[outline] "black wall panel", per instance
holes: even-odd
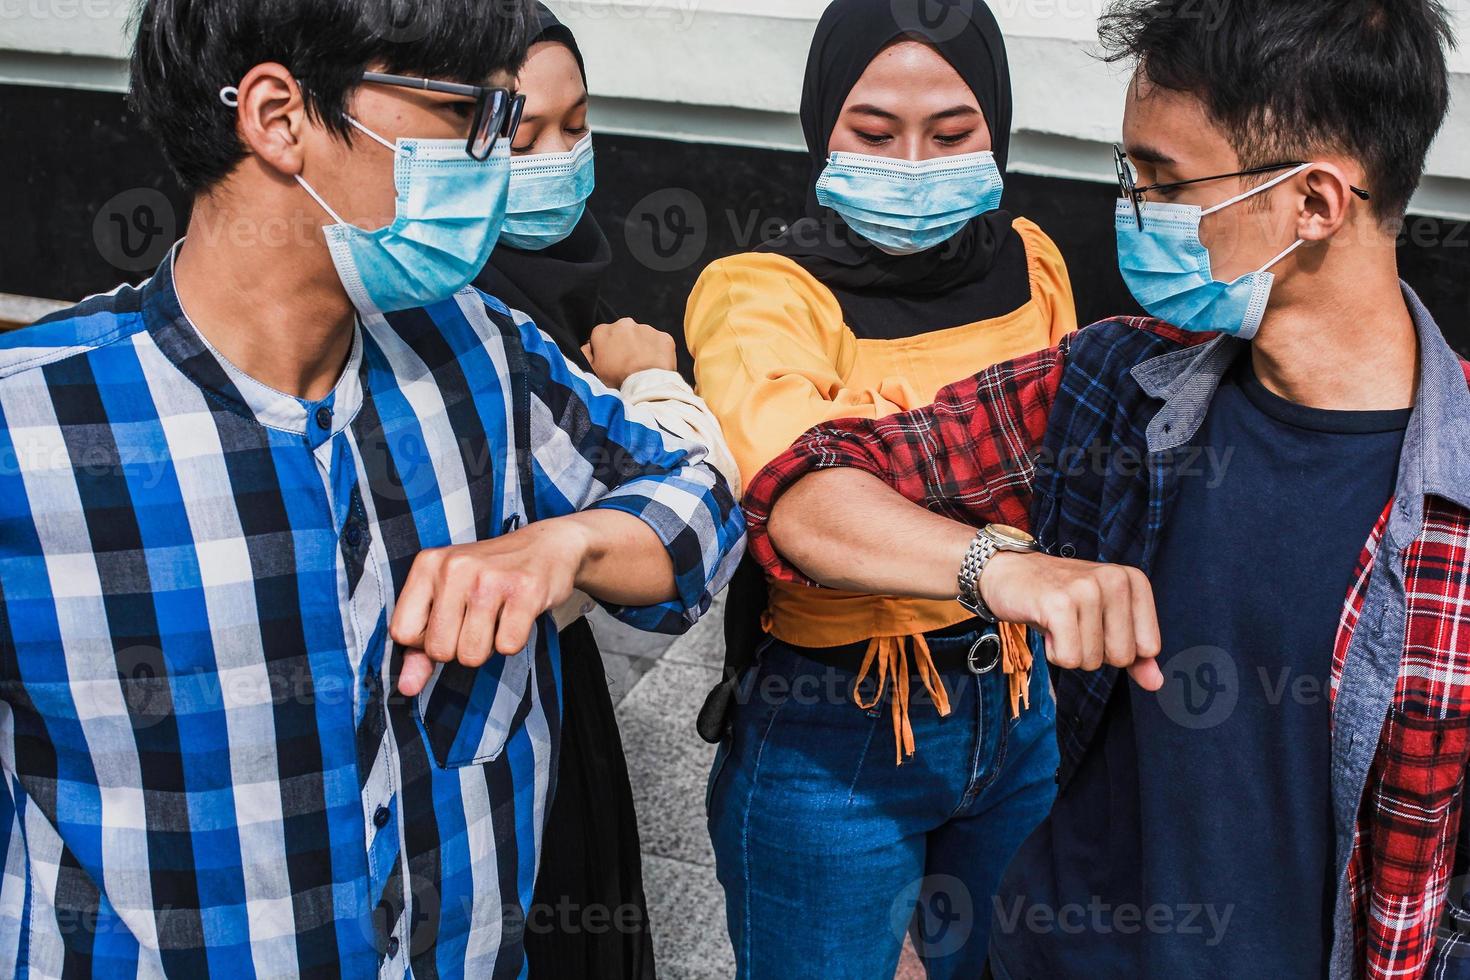
[[[0,246],[0,291],[61,299],[74,298],[146,276],[187,224],[187,202],[168,174],[162,158],[118,94],[0,85],[0,208],[8,233]],[[801,214],[808,173],[804,154],[610,135],[598,136],[598,187],[591,205],[612,241],[616,258],[606,291],[616,309],[680,335],[684,302],[700,270],[715,258],[750,248]],[[1113,188],[1095,183],[1014,175],[1008,181],[1005,206],[1038,222],[1058,243],[1069,265],[1083,322],[1136,309],[1116,270],[1112,224]],[[1464,223],[1411,215],[1401,243],[1402,274],[1422,294],[1457,349],[1470,355],[1470,228]]]

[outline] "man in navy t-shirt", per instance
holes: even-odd
[[[1247,353],[1224,378],[1190,451],[1196,463],[1181,477],[1176,509],[1163,534],[1151,574],[1164,648],[1158,661],[1167,683],[1156,695],[1129,684],[1113,688],[1100,733],[1051,814],[1014,859],[995,897],[992,957],[998,976],[1041,979],[1060,976],[1233,978],[1261,975],[1301,978],[1323,976],[1332,937],[1334,839],[1328,780],[1330,761],[1329,683],[1334,636],[1357,560],[1395,485],[1409,410],[1335,411],[1300,406],[1270,391],[1255,376]]]

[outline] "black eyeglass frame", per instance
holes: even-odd
[[[513,140],[523,115],[526,97],[504,88],[449,82],[425,78],[370,71],[364,71],[362,81],[440,93],[472,97],[476,100],[476,110],[465,148],[467,155],[479,162],[488,159],[501,139]]]
[[[1170,190],[1199,183],[1240,177],[1261,175],[1306,165],[1306,161],[1296,161],[1262,166],[1236,172],[1173,182],[1137,186],[1126,153],[1121,146],[1114,144],[1115,163],[1121,196],[1129,200],[1140,232],[1144,227],[1141,205],[1142,196],[1147,193]],[[1362,201],[1371,201],[1371,194],[1366,190],[1350,185],[1351,192]]]

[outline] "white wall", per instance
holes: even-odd
[[[579,36],[597,99],[595,125],[626,132],[797,149],[803,147],[796,117],[807,48],[826,0],[546,0]],[[1016,102],[1011,168],[1024,172],[1112,181],[1112,162],[1108,148],[1120,131],[1126,70],[1097,60],[1096,22],[1105,0],[987,0],[1006,33]],[[1470,219],[1470,0],[1447,0],[1463,45],[1451,55],[1455,99],[1450,118],[1430,158],[1427,175],[1414,207],[1415,212]],[[1204,12],[1214,0],[1178,0],[1199,3]]]
[[[594,122],[599,129],[670,138],[797,149],[802,145],[796,113],[807,47],[826,0],[547,0],[577,34],[586,54],[596,100]],[[1007,35],[1016,99],[1012,167],[1025,172],[1111,181],[1111,159],[1106,150],[1119,130],[1125,73],[1094,58],[1096,18],[1105,0],[989,0]],[[0,0],[0,80],[121,90],[128,39],[126,21],[135,0]],[[1463,45],[1452,56],[1455,105],[1431,159],[1415,212],[1470,219],[1470,0],[1447,0]],[[1208,9],[1216,0],[1178,0]]]

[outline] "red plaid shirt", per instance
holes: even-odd
[[[1398,490],[1367,543],[1342,617],[1333,660],[1333,796],[1337,814],[1340,882],[1331,970],[1333,978],[1470,975],[1470,917],[1450,879],[1466,872],[1460,817],[1470,740],[1470,367],[1448,349],[1429,315],[1405,287],[1422,337],[1421,390],[1406,442]],[[774,502],[801,476],[818,468],[851,467],[867,471],[928,509],[976,526],[994,522],[1028,526],[1051,553],[1149,568],[1176,486],[1169,462],[1198,429],[1221,372],[1238,355],[1238,341],[1188,334],[1156,321],[1128,320],[1095,325],[1056,348],[1000,365],[943,390],[931,407],[878,420],[843,420],[816,427],[753,479],[745,499],[751,554],[776,578],[807,581],[772,548],[766,526]],[[1054,672],[1064,784],[1097,731],[1117,670]],[[1102,449],[1104,466],[1069,466],[1069,455]]]

